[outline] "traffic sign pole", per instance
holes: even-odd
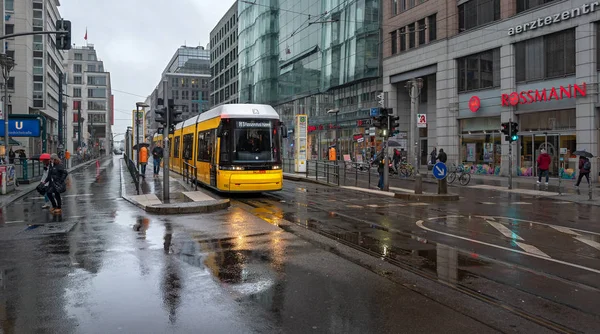
[[[438,194],[447,194],[447,179],[446,179],[448,172],[447,166],[442,162],[437,162],[434,166],[432,171],[435,178],[438,179]]]

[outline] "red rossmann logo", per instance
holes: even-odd
[[[501,101],[502,106],[514,106],[518,104],[528,104],[545,101],[556,100],[561,100],[564,98],[575,98],[579,95],[585,98],[586,94],[586,82],[581,85],[576,84],[567,86],[560,86],[558,89],[554,87],[549,90],[545,89],[541,90],[533,90],[523,91],[519,93],[515,92],[508,94],[502,94]]]

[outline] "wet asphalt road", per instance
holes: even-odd
[[[521,320],[495,306],[480,308],[477,303],[452,298],[432,298],[429,294],[441,294],[437,284],[427,288],[431,281],[413,279],[400,282],[387,278],[373,269],[384,262],[371,256],[360,265],[281,227],[277,220],[284,216],[294,221],[307,208],[297,203],[308,203],[305,190],[321,203],[315,206],[315,218],[321,217],[320,205],[337,206],[324,199],[333,196],[329,189],[313,188],[304,190],[300,184],[286,183],[286,191],[277,194],[289,199],[285,202],[271,196],[242,197],[228,210],[212,214],[162,217],[148,215],[120,198],[119,159],[115,158],[102,163],[99,169],[93,166],[74,172],[64,201],[62,217],[53,217],[41,207],[43,200],[38,194],[32,193],[2,210],[0,217],[0,333],[309,333],[424,333],[490,333],[507,327],[513,331],[546,332],[547,328]],[[480,320],[469,313],[483,310],[491,320]],[[341,223],[335,214],[326,222],[335,229]],[[351,219],[350,228],[369,231]],[[258,211],[247,203],[266,202]],[[280,210],[296,207],[284,215]],[[381,234],[368,232],[377,239]]]
[[[557,331],[572,332],[600,332],[600,227],[598,219],[600,208],[522,195],[480,190],[469,192],[466,198],[456,203],[411,203],[392,198],[302,182],[286,181],[285,191],[259,198],[238,200],[252,207],[255,215],[272,221],[278,219],[286,220],[367,252],[377,254],[392,263],[407,267],[432,280],[440,280],[468,294],[472,293],[540,322]]]

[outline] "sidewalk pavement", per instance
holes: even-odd
[[[146,177],[140,177],[139,183],[140,191],[139,196],[137,193],[134,180],[129,171],[127,165],[123,159],[119,159],[121,179],[121,195],[124,199],[133,204],[148,212],[158,214],[177,214],[200,213],[207,213],[228,208],[230,205],[230,200],[220,198],[206,190],[199,188],[195,191],[192,191],[191,187],[175,177],[169,176],[169,196],[170,200],[166,203],[163,199],[163,180],[162,169],[157,178],[153,177],[153,163],[148,163],[146,167]]]
[[[19,186],[12,192],[8,194],[4,195],[0,195],[0,208],[4,208],[4,207],[26,195],[31,192],[35,190],[39,183],[40,182],[35,182],[30,184],[24,184]],[[108,159],[107,157],[101,157],[101,158],[88,161],[67,169],[69,173],[73,172],[77,170],[91,165],[103,160]]]
[[[592,200],[589,199],[589,186],[582,184],[580,188],[575,188],[569,181],[563,182],[559,193],[559,187],[551,184],[547,186],[543,184],[537,185],[535,180],[527,180],[519,182],[513,182],[513,189],[509,190],[506,184],[507,180],[490,180],[493,182],[486,182],[486,175],[479,178],[472,177],[471,185],[465,186],[448,186],[448,193],[456,192],[463,198],[469,195],[471,191],[492,191],[529,196],[550,198],[558,201],[571,202],[588,205],[600,206],[600,191],[597,189],[592,189]],[[400,179],[394,177],[393,182],[397,186],[390,186],[389,191],[383,191],[373,187],[377,182],[377,176],[370,178],[375,181],[372,186],[360,185],[350,186],[345,186],[340,182],[340,187],[392,197],[403,197],[396,195],[401,193],[410,194],[414,194],[414,179]],[[296,181],[303,181],[332,186],[337,186],[337,179],[328,183],[320,178],[318,180],[312,175],[307,177],[306,174],[284,172],[284,178]],[[430,175],[423,175],[423,195],[431,195],[437,193],[437,180]],[[398,187],[397,183],[401,183],[404,187]],[[498,185],[488,184],[498,182]]]

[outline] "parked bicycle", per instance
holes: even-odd
[[[410,163],[406,162],[401,162],[398,168],[398,172],[400,176],[405,177],[410,177],[414,172],[414,168]]]
[[[463,165],[457,167],[454,163],[453,163],[451,172],[448,174],[447,178],[448,184],[452,184],[456,179],[458,174],[459,183],[464,186],[468,185],[470,181],[471,177],[470,173],[465,169]]]

